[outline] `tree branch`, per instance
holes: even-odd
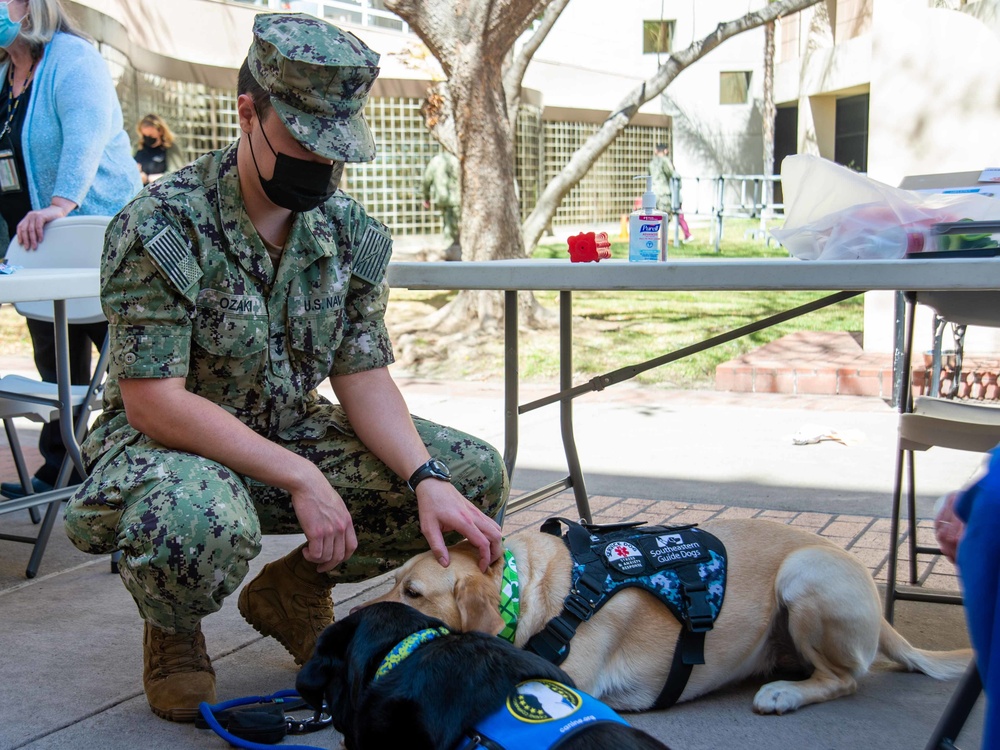
[[[485,33],[493,44],[497,44],[503,49],[511,49],[519,36],[524,33],[552,0],[475,0],[479,2],[485,2],[489,5]]]
[[[450,77],[451,73],[450,67],[454,60],[446,51],[454,42],[453,10],[450,6],[439,3],[422,2],[422,0],[385,0],[385,8],[403,19],[427,47],[440,64],[446,77]],[[453,36],[447,36],[449,31]]]
[[[504,86],[507,103],[507,109],[511,124],[511,133],[516,132],[516,120],[520,102],[523,77],[533,56],[542,43],[570,0],[551,0],[546,6],[540,23],[531,36],[514,56],[508,68],[504,73]]]

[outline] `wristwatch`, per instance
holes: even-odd
[[[451,477],[451,473],[448,467],[442,461],[432,458],[416,469],[410,477],[407,483],[409,488],[415,492],[417,485],[424,480],[429,478],[433,478],[446,481],[450,481]]]

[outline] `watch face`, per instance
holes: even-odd
[[[432,478],[448,481],[451,479],[451,474],[446,464],[436,459],[431,459],[416,470],[410,478],[407,483],[411,490],[415,490],[416,486],[425,479]]]
[[[429,472],[434,475],[443,478],[450,478],[451,474],[449,468],[442,462],[436,459],[431,459],[427,465]]]

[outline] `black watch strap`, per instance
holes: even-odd
[[[424,480],[429,478],[433,478],[445,481],[450,481],[451,477],[451,473],[447,466],[442,461],[432,458],[416,469],[410,477],[407,483],[411,491],[415,491],[418,484]]]

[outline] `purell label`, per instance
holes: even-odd
[[[629,260],[633,262],[655,262],[660,260],[661,239],[660,237],[663,225],[663,219],[661,215],[634,214],[631,218],[630,225],[629,248]]]

